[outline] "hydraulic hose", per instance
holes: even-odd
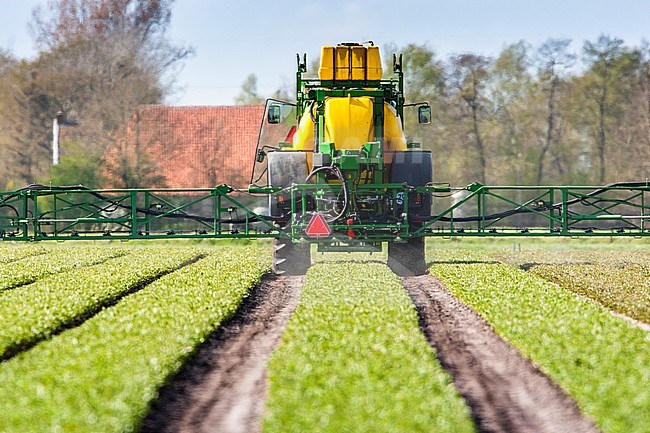
[[[444,222],[473,222],[497,220],[515,215],[522,214],[547,211],[553,209],[558,209],[565,205],[570,206],[574,204],[582,202],[587,198],[591,198],[596,197],[614,187],[627,187],[632,188],[637,187],[650,186],[647,182],[643,181],[641,182],[617,182],[608,184],[589,193],[582,197],[577,197],[564,203],[560,202],[549,205],[544,205],[519,209],[513,209],[506,211],[482,216],[460,217],[455,218],[434,216],[422,217],[416,217],[412,218],[413,221],[420,222],[430,221],[435,219]],[[603,198],[598,201],[608,201]]]
[[[313,169],[309,174],[306,179],[307,184],[313,177],[315,175],[322,172],[328,171],[334,174],[337,179],[341,182],[343,193],[343,207],[340,212],[334,216],[325,218],[328,223],[337,221],[339,219],[344,215],[348,207],[349,189],[345,179],[339,168],[336,166],[324,166]]]
[[[3,197],[0,201],[0,207],[10,207],[17,212],[17,210],[12,206],[5,204],[6,201],[19,196],[22,191],[85,191],[95,197],[110,204],[113,208],[98,206],[94,204],[87,204],[100,211],[111,212],[119,208],[130,211],[133,210],[132,206],[114,200],[89,188],[82,185],[54,186],[47,186],[40,184],[31,184]],[[257,215],[248,219],[242,218],[237,219],[231,218],[226,218],[216,219],[212,217],[190,214],[174,212],[168,213],[162,211],[140,207],[136,207],[136,211],[147,215],[156,216],[160,216],[164,218],[187,219],[196,221],[238,224],[249,222],[267,221],[271,222],[279,220],[282,218],[265,215]]]

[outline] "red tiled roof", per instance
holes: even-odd
[[[133,116],[130,124],[127,142],[144,144],[148,157],[155,166],[158,173],[163,176],[165,186],[173,188],[193,188],[212,187],[224,183],[240,188],[248,185],[254,160],[260,124],[264,111],[264,106],[173,106],[151,105],[140,107]]]

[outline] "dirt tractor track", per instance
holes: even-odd
[[[304,277],[268,276],[243,302],[237,313],[205,342],[197,351],[195,355],[160,392],[160,396],[142,425],[141,432],[185,432],[189,433],[210,432],[253,432],[259,430],[259,421],[263,411],[266,386],[266,363],[279,341],[287,321],[297,304]]]
[[[514,348],[495,334],[487,323],[473,310],[451,295],[434,276],[404,277],[403,282],[417,308],[422,331],[435,349],[442,364],[451,374],[455,385],[465,398],[480,432],[598,432],[591,421],[583,417],[574,401]],[[161,391],[160,397],[143,423],[141,432],[259,432],[266,389],[266,362],[279,342],[288,319],[298,303],[303,277],[270,277],[265,279],[246,300],[236,315],[205,342],[195,355]]]
[[[479,432],[598,432],[597,428],[588,420],[582,416],[575,402],[516,349],[493,332],[489,324],[475,311],[450,294],[440,281],[431,275],[403,278],[404,284],[417,308],[421,327],[430,344],[434,347],[443,366],[452,375],[455,386],[465,398],[471,410]]]

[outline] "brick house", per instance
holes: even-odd
[[[171,188],[206,188],[225,183],[238,188],[248,187],[254,160],[260,125],[264,111],[264,106],[175,106],[149,105],[139,107],[131,118],[124,146],[134,152],[144,152],[150,165],[149,169],[163,180],[160,185]]]

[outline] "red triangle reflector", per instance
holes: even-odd
[[[311,218],[305,231],[306,235],[310,237],[326,237],[330,235],[331,229],[327,222],[322,214],[316,213]]]

